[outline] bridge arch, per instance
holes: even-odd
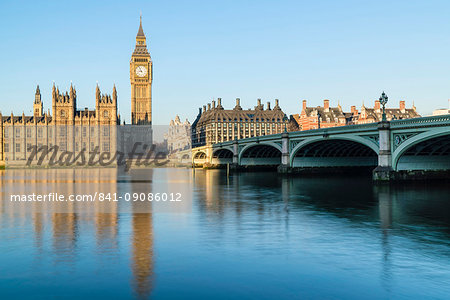
[[[233,162],[233,154],[232,150],[225,148],[221,148],[214,151],[212,157],[212,164],[222,165],[227,163],[232,164]]]
[[[207,157],[207,153],[203,151],[197,151],[199,152],[195,152],[192,157],[194,165],[195,164],[202,164],[206,163],[208,158]]]
[[[393,153],[392,158],[392,162],[393,169],[397,171],[402,170],[446,170],[450,169],[450,133],[447,128],[435,128],[435,129],[418,134],[408,139],[398,146],[398,147]]]
[[[280,165],[281,163],[281,156],[282,152],[281,150],[281,146],[275,143],[269,143],[265,142],[263,143],[249,144],[242,148],[239,154],[239,164],[245,166],[257,166]]]
[[[291,151],[290,160],[291,167],[364,167],[371,166],[376,167],[378,162],[378,145],[370,141],[360,137],[338,136],[340,137],[330,137],[326,138],[320,137],[304,141],[300,143]]]

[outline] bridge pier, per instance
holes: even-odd
[[[239,161],[238,163],[239,156],[238,145],[238,141],[236,138],[233,142],[233,154],[232,167],[231,165],[232,170],[236,170],[238,169]]]
[[[282,148],[281,165],[279,165],[277,169],[279,173],[290,173],[292,172],[290,164],[290,160],[289,141],[289,136],[288,132],[284,132],[281,137],[282,143]]]
[[[393,179],[394,171],[392,167],[391,137],[390,125],[390,121],[383,121],[378,124],[379,140],[378,166],[374,169],[373,174],[373,179],[376,181],[388,181]]]

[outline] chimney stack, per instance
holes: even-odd
[[[255,108],[256,110],[260,110],[264,108],[263,107],[261,104],[261,100],[259,97],[257,100],[257,106]]]
[[[329,101],[330,100],[326,99],[324,101],[324,107],[325,111],[329,111]]]
[[[401,112],[404,113],[405,113],[406,109],[405,111],[406,108],[405,105],[405,101],[403,100],[402,99],[399,103],[399,107]]]
[[[203,113],[206,112],[206,105],[203,105]]]
[[[302,110],[305,110],[307,106],[307,100],[303,100],[302,103]]]
[[[211,108],[211,104],[210,103],[206,104],[208,105],[208,110],[209,112]]]
[[[358,113],[357,109],[356,111],[356,106],[351,106],[351,112],[353,115],[357,115]]]
[[[270,106],[270,102],[268,100],[267,105],[267,110],[271,110]]]
[[[242,110],[241,106],[240,105],[240,98],[236,98],[236,105],[234,109],[238,110]]]
[[[381,106],[380,105],[380,101],[378,100],[375,101],[374,109],[378,111],[379,111]]]
[[[215,100],[213,100],[212,103],[212,108],[214,109],[216,106]]]

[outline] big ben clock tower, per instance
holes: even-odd
[[[133,53],[131,57],[130,66],[131,98],[131,117],[133,125],[151,125],[152,121],[152,62],[151,57],[147,49],[146,38],[142,26],[142,18],[141,16],[139,29],[136,38],[136,45]]]

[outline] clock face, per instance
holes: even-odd
[[[147,73],[147,69],[143,66],[138,66],[135,71],[137,76],[142,77],[144,77]]]

